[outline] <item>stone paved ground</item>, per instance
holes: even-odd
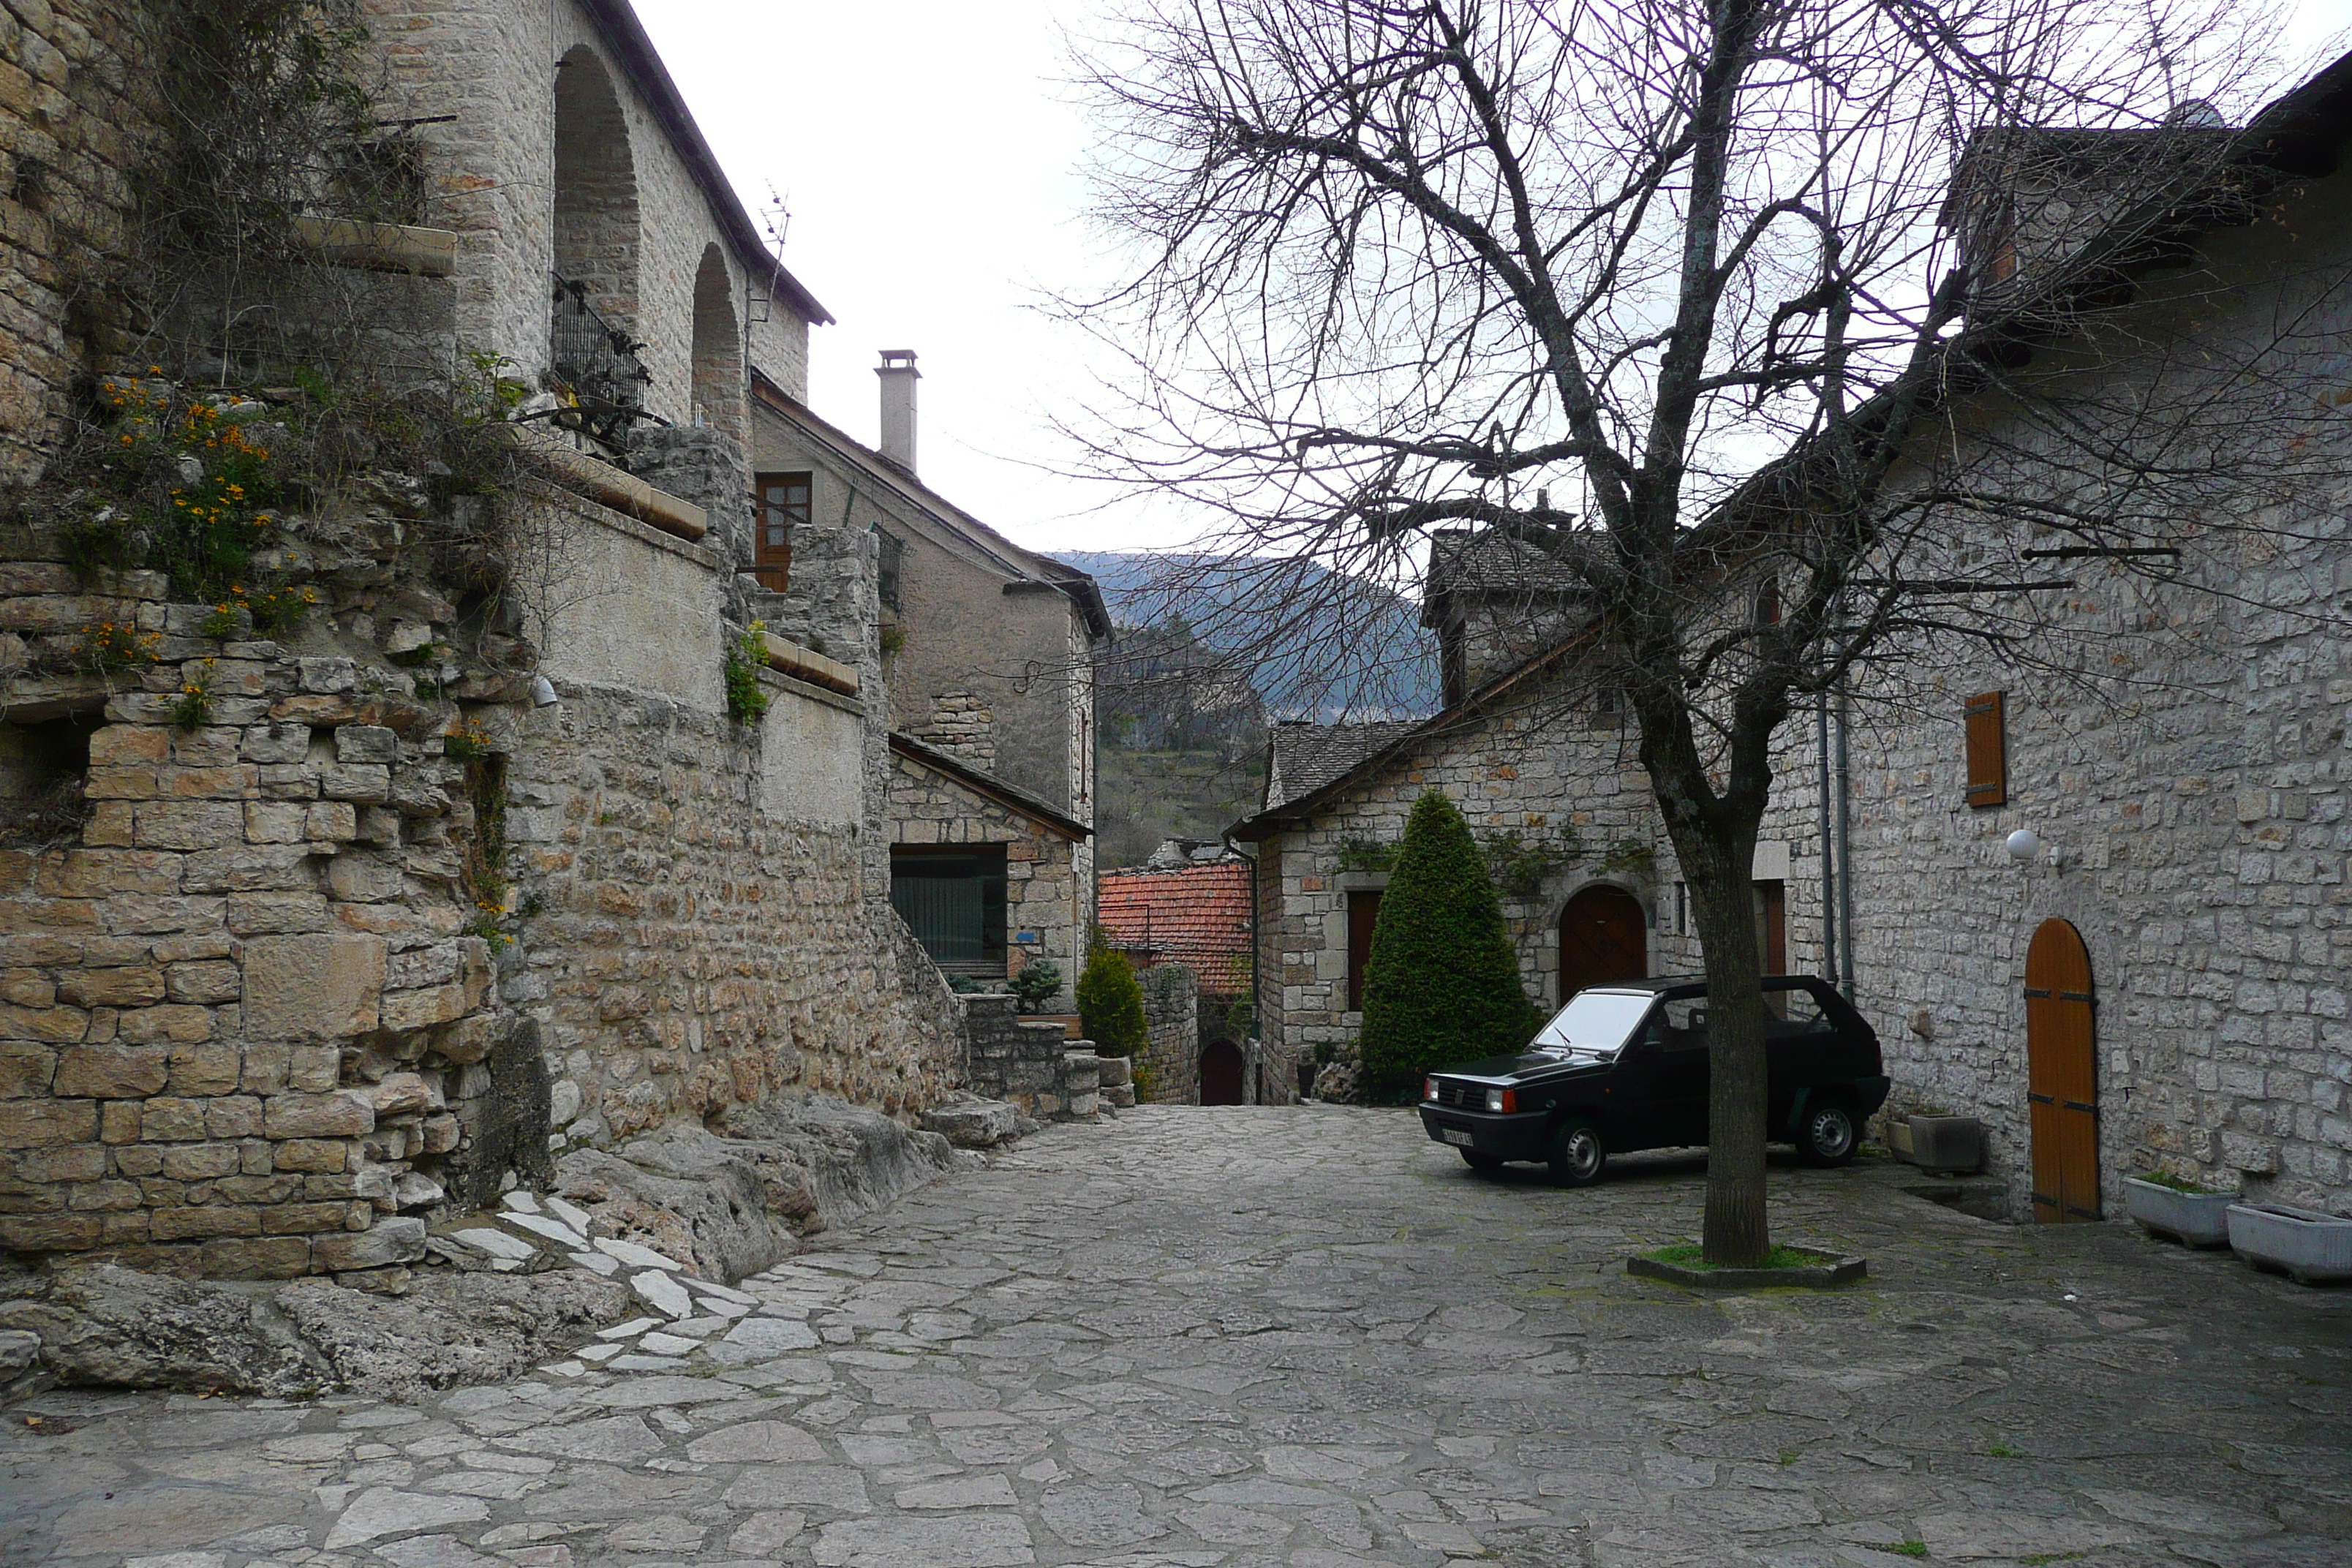
[[[1591,1192],[1475,1178],[1400,1113],[1313,1108],[1132,1112],[1102,1128],[1054,1128],[987,1168],[950,1176],[746,1287],[766,1304],[720,1336],[635,1349],[656,1363],[457,1392],[419,1407],[53,1394],[12,1410],[0,1448],[0,1554],[8,1562],[168,1568],[541,1568],[752,1562],[882,1568],[990,1568],[1002,1563],[1424,1565],[1477,1553],[1512,1564],[1897,1564],[1927,1560],[2282,1568],[2352,1563],[2352,1292],[2307,1289],[2107,1226],[2010,1229],[1903,1196],[1895,1171],[1774,1172],[1782,1235],[1867,1252],[1874,1276],[1864,1289],[1706,1297],[1622,1276],[1628,1247],[1687,1235],[1698,1198],[1695,1162],[1652,1158]]]

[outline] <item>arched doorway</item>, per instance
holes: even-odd
[[[1219,1038],[1202,1049],[1200,1060],[1200,1104],[1204,1105],[1239,1105],[1244,1103],[1244,1064],[1242,1053],[1233,1040]]]
[[[581,45],[562,57],[554,91],[553,187],[553,266],[559,276],[585,287],[587,300],[615,330],[634,334],[638,313],[638,202],[628,129],[617,92],[604,64],[592,50]]]
[[[1640,903],[1622,889],[1596,884],[1580,891],[1569,900],[1561,913],[1559,931],[1559,999],[1562,1003],[1583,988],[1646,977],[1646,919]]]
[[[718,244],[709,244],[696,278],[692,327],[691,392],[697,420],[744,440],[746,414],[741,336],[733,305],[733,283]]]
[[[2049,1223],[2100,1218],[2094,993],[2089,954],[2078,931],[2066,921],[2053,918],[2042,922],[2031,942],[2025,970],[2032,1208],[2036,1221]]]

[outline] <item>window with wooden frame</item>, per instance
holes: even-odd
[[[789,584],[793,528],[809,524],[812,513],[812,474],[803,472],[757,474],[754,488],[755,538],[753,568],[756,580],[770,592],[783,592]]]
[[[1973,808],[2004,805],[2007,798],[2004,713],[2004,692],[1995,691],[1972,696],[1965,700],[1964,711],[1967,773],[1966,803]]]

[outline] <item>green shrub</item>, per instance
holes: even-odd
[[[1141,1051],[1149,1037],[1141,990],[1126,954],[1097,941],[1092,945],[1076,992],[1085,1034],[1101,1055],[1125,1057]]]
[[[1364,989],[1364,1021],[1359,1044],[1368,1099],[1391,1102],[1416,1098],[1423,1075],[1431,1069],[1520,1050],[1541,1020],[1525,994],[1486,861],[1458,809],[1443,793],[1431,791],[1414,805],[1378,915]]]
[[[767,664],[763,622],[753,621],[748,629],[729,643],[723,671],[730,716],[736,723],[748,726],[758,722],[768,710],[770,700],[756,673]]]
[[[1035,960],[1026,963],[1010,982],[1009,988],[1019,1000],[1022,1012],[1037,1012],[1062,989],[1063,974],[1057,963],[1045,960]]]

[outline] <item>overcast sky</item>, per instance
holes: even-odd
[[[812,332],[811,402],[817,412],[868,444],[876,437],[877,351],[910,347],[921,357],[919,468],[927,482],[1023,543],[1045,550],[1146,548],[1181,542],[1187,521],[1171,508],[1148,515],[1046,471],[1067,459],[1047,421],[1086,394],[1089,374],[1085,348],[1033,309],[1040,289],[1068,289],[1099,274],[1081,217],[1087,126],[1064,85],[1063,24],[1083,32],[1114,0],[635,0],[636,8],[747,206],[763,209],[772,186],[791,209],[784,261],[838,320]],[[2286,54],[2311,49],[2352,21],[2352,0],[2300,0]]]

